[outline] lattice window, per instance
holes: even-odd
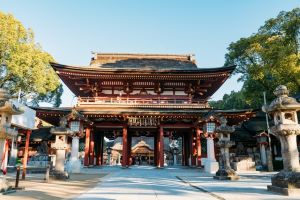
[[[80,130],[80,122],[78,121],[71,121],[70,123],[70,127],[71,131],[75,132],[79,132]]]
[[[206,132],[211,133],[213,133],[215,130],[215,125],[216,127],[215,123],[211,122],[207,122],[209,123],[206,123]]]

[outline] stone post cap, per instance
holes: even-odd
[[[285,85],[280,85],[278,86],[277,86],[273,93],[274,93],[274,95],[278,97],[283,96],[287,96],[289,95],[289,91]]]

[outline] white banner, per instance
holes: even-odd
[[[18,127],[25,129],[34,129],[35,127],[35,123],[36,111],[28,107],[21,104],[16,101],[13,101],[14,104],[18,107],[22,107],[24,111],[24,113],[19,115],[13,115],[12,118],[11,124]]]

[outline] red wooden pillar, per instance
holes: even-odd
[[[164,166],[164,139],[163,128],[162,125],[159,129],[158,140],[158,166],[159,168],[163,168]]]
[[[182,166],[185,166],[185,138],[183,133],[182,136]]]
[[[99,133],[96,138],[96,135],[94,139],[95,141],[95,154],[94,152],[95,158],[95,165],[97,166],[99,165],[100,151],[100,140]]]
[[[100,156],[100,165],[103,165],[103,155],[104,149],[103,151],[104,143],[104,135],[101,136],[101,140],[100,151],[101,149]]]
[[[129,167],[132,163],[131,153],[132,139],[132,138],[129,132],[127,136],[128,137],[127,142],[128,140],[128,150],[127,148],[128,152],[127,154],[128,158],[127,163]]]
[[[191,164],[192,166],[196,166],[197,154],[196,139],[196,132],[193,131],[191,134]]]
[[[95,149],[97,149],[96,156],[96,165],[98,165],[98,166],[102,165],[102,157],[103,153],[102,152],[102,147],[103,137],[101,134],[99,138],[98,136],[98,140],[97,143],[94,144],[98,147]]]
[[[157,160],[157,135],[155,132],[154,137],[154,155],[153,162],[154,166],[157,166],[158,165]]]
[[[156,166],[158,167],[160,163],[159,164],[159,160],[160,156],[159,158],[160,154],[159,156],[160,152],[159,145],[160,145],[159,136],[159,132],[157,133],[156,144],[157,151],[156,160]]]
[[[187,132],[185,135],[185,166],[189,166],[190,165],[189,161],[190,157],[190,137],[188,136],[190,136]]]
[[[94,152],[95,154],[94,150],[95,146],[94,136],[94,132],[92,132],[94,131],[90,132],[90,144],[89,159],[89,165],[94,165]]]
[[[90,146],[89,148],[90,142],[90,128],[86,128],[86,132],[85,143],[85,151],[84,162],[84,166],[89,166],[89,154]]]
[[[123,142],[122,157],[122,167],[128,167],[128,162],[127,164],[128,160],[128,140],[127,127],[123,127],[123,137],[122,135]]]
[[[197,156],[197,166],[201,167],[201,153],[202,155],[201,148],[201,132],[199,127],[196,127],[196,140]]]
[[[27,130],[26,133],[26,139],[24,152],[23,157],[23,164],[22,179],[24,180],[26,175],[26,171],[28,158],[29,146],[30,138],[31,130]]]
[[[186,142],[186,133],[183,133],[183,166],[186,166],[187,164],[186,159],[187,161],[187,150],[186,145],[187,147]]]

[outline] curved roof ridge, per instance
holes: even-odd
[[[177,57],[182,57],[195,56],[195,54],[191,53],[179,54],[160,53],[128,53],[124,52],[126,53],[110,52],[92,52],[92,54],[97,55],[113,55],[124,56],[122,55],[127,56],[127,55],[130,56],[159,56],[174,57],[179,56]]]

